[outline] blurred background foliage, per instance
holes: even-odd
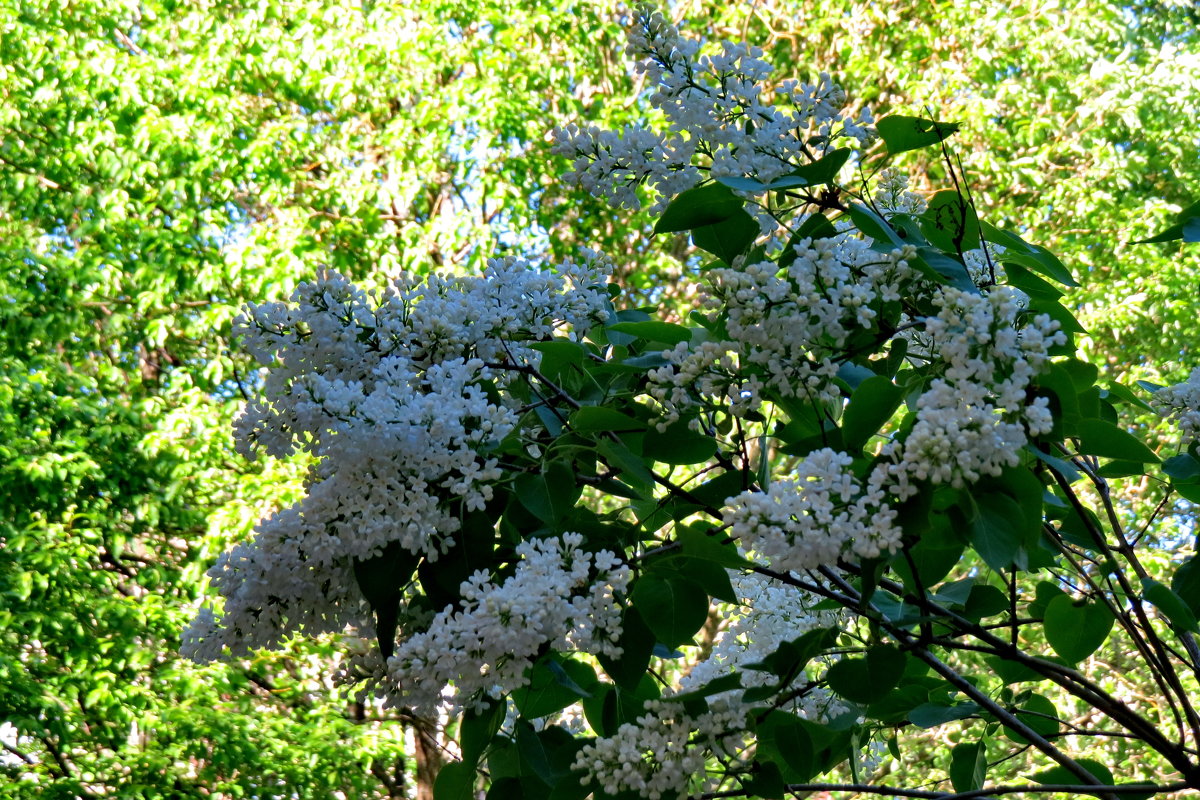
[[[689,262],[686,241],[651,242],[647,217],[621,218],[556,179],[564,165],[548,155],[547,131],[572,120],[614,126],[647,118],[623,52],[622,6],[608,0],[178,0],[0,0],[0,755],[0,798],[425,797],[446,745],[424,725],[335,692],[336,647],[330,642],[296,642],[285,652],[223,666],[196,667],[176,655],[179,633],[201,598],[206,565],[270,509],[297,499],[299,466],[245,464],[231,452],[229,424],[255,372],[229,341],[230,321],[242,304],[279,298],[322,267],[378,284],[401,270],[477,270],[495,253],[566,255],[586,245],[616,258],[621,282],[642,301],[687,302],[673,289]],[[669,6],[690,32],[764,45],[781,78],[831,73],[878,114],[923,111],[964,124],[954,143],[984,216],[1058,252],[1086,283],[1072,298],[1090,329],[1089,356],[1115,377],[1180,380],[1197,360],[1197,260],[1176,244],[1130,247],[1200,193],[1200,12],[1193,2],[760,0],[730,4],[690,0]],[[944,166],[910,161],[918,187],[940,184]]]

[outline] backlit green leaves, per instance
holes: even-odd
[[[1155,236],[1134,242],[1135,244],[1152,243],[1159,243],[1180,240],[1186,243],[1200,242],[1200,201],[1182,210],[1176,217],[1176,222]]]

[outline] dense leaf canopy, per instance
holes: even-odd
[[[558,178],[565,164],[549,153],[548,130],[575,120],[614,126],[655,115],[625,66],[621,11],[615,2],[442,2],[349,4],[330,0],[266,0],[256,3],[0,0],[0,742],[0,797],[397,797],[431,788],[442,745],[423,723],[335,690],[333,676],[345,658],[330,640],[290,642],[284,651],[202,668],[178,658],[179,635],[204,589],[203,571],[262,516],[297,499],[305,463],[248,464],[231,451],[231,419],[260,379],[232,341],[231,321],[243,303],[280,299],[325,267],[375,286],[403,271],[477,273],[495,253],[571,255],[584,245],[610,254],[631,302],[663,303],[680,320],[692,298],[679,295],[679,276],[700,265],[696,249],[646,212],[618,220],[595,199]],[[884,3],[775,0],[726,6],[697,0],[671,7],[691,33],[761,43],[786,76],[810,81],[826,70],[877,111],[957,121],[953,151],[986,218],[1056,252],[1085,285],[1065,299],[1091,333],[1079,342],[1104,375],[1176,383],[1196,361],[1195,254],[1176,241],[1129,246],[1166,228],[1200,189],[1194,110],[1200,105],[1200,17],[1184,3]],[[1048,644],[1069,662],[1092,655],[1092,613],[1054,596],[1045,603]],[[920,190],[944,189],[950,175],[935,148],[907,160]],[[968,785],[978,751],[929,756],[957,785]],[[653,634],[669,646],[705,624],[683,615],[652,621]],[[857,685],[861,671],[887,671],[889,652],[876,650],[829,679]],[[670,577],[638,586],[648,604],[695,587]],[[1096,454],[1129,460],[1128,443],[1105,428]],[[674,345],[668,329],[631,328],[624,333]],[[889,411],[856,406],[871,424]],[[673,456],[690,465],[707,453]]]

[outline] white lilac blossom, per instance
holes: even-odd
[[[622,724],[613,737],[597,739],[582,746],[572,766],[609,794],[629,791],[649,800],[678,800],[688,795],[691,783],[704,769],[707,759],[715,755],[735,756],[745,745],[748,708],[739,702],[720,698],[710,701],[708,711],[693,715],[686,712],[683,703],[667,699],[646,701],[644,714],[631,723]]]
[[[748,719],[756,704],[743,702],[741,689],[733,688],[707,697],[708,711],[692,715],[669,696],[645,703],[644,714],[633,723],[623,724],[613,736],[600,738],[582,747],[573,766],[608,793],[631,791],[649,798],[680,798],[695,788],[708,789],[704,773],[705,763],[713,754],[735,759],[742,757],[749,742]],[[679,695],[699,688],[713,680],[740,670],[743,688],[770,685],[777,679],[768,672],[743,669],[747,665],[762,661],[786,641],[793,640],[810,631],[839,625],[843,615],[836,611],[812,611],[817,598],[754,573],[730,578],[741,604],[726,607],[727,626],[719,635],[708,658],[696,664],[680,682]],[[805,690],[779,708],[820,724],[848,712],[852,709],[826,689],[815,684],[820,676],[812,674]]]
[[[1191,372],[1187,381],[1160,389],[1153,396],[1153,404],[1162,415],[1174,422],[1187,443],[1200,438],[1200,367]]]
[[[875,207],[885,215],[902,214],[917,216],[924,213],[928,206],[926,199],[921,195],[908,191],[910,181],[908,175],[893,167],[887,167],[880,172],[876,182],[873,199]]]
[[[512,576],[498,584],[485,572],[478,572],[461,585],[462,604],[459,608],[448,607],[436,615],[429,627],[402,640],[387,664],[388,702],[429,712],[445,702],[456,708],[468,707],[527,685],[527,670],[546,647],[619,657],[621,651],[618,645],[622,607],[619,600],[627,591],[632,575],[611,551],[589,553],[580,549],[584,537],[570,532],[561,538],[524,542],[515,549],[520,559]]]
[[[234,428],[238,450],[251,459],[259,452],[284,458],[299,447],[315,456],[304,499],[259,523],[253,540],[225,553],[209,572],[214,588],[225,600],[221,616],[205,610],[186,634],[185,651],[202,660],[274,645],[295,632],[319,633],[368,624],[365,602],[353,587],[352,562],[376,556],[392,543],[432,561],[453,545],[463,511],[481,510],[492,497],[491,483],[501,476],[497,461],[486,452],[516,428],[518,413],[489,394],[488,384],[512,380],[512,369],[537,363],[538,354],[526,343],[560,334],[579,336],[606,316],[608,263],[590,253],[582,262],[542,271],[516,259],[492,260],[483,276],[400,278],[381,296],[367,293],[332,272],[299,286],[289,302],[250,306],[236,324],[244,346],[267,369],[260,394],[246,407]]]
[[[821,598],[758,573],[731,575],[731,583],[740,603],[723,607],[725,625],[716,638],[709,657],[696,664],[680,682],[679,693],[697,689],[722,676],[740,671],[743,688],[773,685],[778,678],[768,671],[746,669],[747,665],[759,663],[774,652],[785,642],[792,641],[811,631],[839,627],[845,623],[845,613],[840,610],[813,610]],[[822,676],[824,665],[815,662],[807,669],[808,687],[780,708],[814,722],[825,722],[851,711],[850,707],[824,687],[815,684]],[[732,700],[740,696],[741,690],[732,689],[712,697],[727,697]],[[804,685],[804,680],[798,680],[796,686]]]
[[[915,423],[903,442],[891,442],[882,452],[894,460],[888,467],[892,480],[891,491],[903,498],[916,492],[913,481],[926,481],[960,487],[1016,466],[1028,437],[1044,434],[1053,426],[1046,398],[1026,402],[1026,392],[1033,378],[1047,366],[1050,348],[1066,342],[1057,322],[1045,315],[1028,316],[1021,324],[1024,295],[1010,287],[994,287],[983,293],[973,293],[943,286],[935,300],[939,313],[925,320],[923,335],[913,336],[914,351],[930,359],[936,375],[917,401]]]
[[[725,518],[743,550],[779,571],[800,571],[837,563],[842,558],[874,558],[885,552],[893,552],[900,542],[902,532],[896,521],[896,511],[890,506],[886,489],[887,469],[875,468],[864,483],[852,470],[853,460],[849,455],[826,448],[810,453],[796,465],[791,478],[773,481],[766,491],[748,491],[727,500],[728,509]]]
[[[763,390],[769,388],[771,397],[799,397],[819,403],[837,403],[841,394],[834,380],[849,337],[857,331],[876,331],[883,304],[896,304],[919,276],[908,263],[916,252],[908,246],[883,254],[871,249],[869,242],[846,234],[831,238],[802,240],[794,246],[795,259],[783,270],[773,261],[762,261],[739,268],[714,268],[707,274],[713,285],[705,305],[725,311],[729,341],[707,341],[693,347],[685,341],[662,353],[668,364],[649,373],[651,395],[666,409],[666,422],[705,402],[729,406],[732,413],[741,414],[768,399]]]
[[[762,58],[762,49],[724,42],[719,53],[703,53],[700,41],[687,39],[652,6],[642,5],[635,10],[635,21],[628,38],[627,54],[639,60],[638,69],[654,87],[649,103],[665,115],[671,132],[657,133],[631,125],[620,132],[572,126],[556,131],[554,152],[571,157],[573,169],[565,177],[617,207],[640,208],[637,188],[646,184],[656,191],[655,211],[661,211],[672,197],[701,182],[706,172],[710,178],[752,176],[766,183],[820,157],[848,138],[864,146],[876,138],[871,113],[864,107],[855,117],[842,116],[846,93],[823,73],[814,85],[788,80],[769,90],[765,82],[774,68]],[[763,214],[763,231],[770,234],[776,224]]]

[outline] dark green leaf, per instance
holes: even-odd
[[[832,183],[851,155],[851,150],[847,148],[838,148],[828,153],[816,161],[808,164],[803,165],[792,172],[772,182],[768,188],[775,189],[785,189],[794,186],[819,185]]]
[[[1027,696],[1024,692],[1019,698],[1019,707],[1013,709],[1014,716],[1037,734],[1044,736],[1050,736],[1058,732],[1060,726],[1056,707],[1052,701],[1041,695],[1030,692]],[[1027,738],[1009,729],[1005,729],[1005,736],[1018,744],[1028,744]]]
[[[793,715],[780,711],[772,711],[756,728],[759,749],[780,767],[784,778],[790,783],[804,782],[813,777],[815,773],[813,745],[812,739],[803,721]]]
[[[1192,633],[1200,633],[1197,624],[1197,619],[1194,613],[1181,597],[1167,587],[1148,577],[1143,577],[1141,581],[1144,598],[1158,608],[1168,619],[1175,628],[1181,631]]]
[[[832,629],[819,629],[806,632],[796,639],[782,643],[760,662],[745,665],[746,669],[769,672],[781,678],[781,685],[785,685],[795,678],[813,658],[827,650],[836,642],[837,632]]]
[[[949,722],[963,719],[976,715],[979,711],[979,706],[971,701],[952,705],[926,703],[913,709],[908,715],[908,720],[918,727],[923,728],[932,728]]]
[[[996,492],[989,492],[974,495],[978,512],[970,527],[969,534],[970,543],[989,566],[997,570],[1005,570],[1014,564],[1020,554],[1024,541],[1022,522],[1025,517],[1023,509],[1009,495]]]
[[[993,672],[1007,685],[1022,682],[1036,682],[1044,679],[1041,675],[1019,662],[994,656],[986,656],[985,661]]]
[[[965,198],[956,190],[944,190],[936,193],[929,199],[927,211],[920,217],[921,229],[933,245],[946,252],[964,252],[980,247],[980,226],[974,210]]]
[[[1158,463],[1158,457],[1141,440],[1114,424],[1104,419],[1080,419],[1076,429],[1081,453],[1108,458],[1147,463]]]
[[[744,569],[752,567],[753,563],[740,555],[733,540],[729,539],[725,532],[710,528],[706,525],[700,523],[692,526],[680,526],[677,530],[677,539],[686,555],[711,561],[723,567],[733,569]],[[715,505],[724,505],[724,498],[721,498]]]
[[[625,432],[640,431],[646,429],[646,424],[624,413],[605,406],[585,406],[572,412],[569,419],[570,428],[576,433],[587,434],[602,432]]]
[[[1047,606],[1044,619],[1044,629],[1047,640],[1057,654],[1072,664],[1084,660],[1098,649],[1107,639],[1115,620],[1109,609],[1099,602],[1076,603],[1070,596],[1062,595],[1053,599]]]
[[[893,415],[903,399],[904,391],[885,376],[873,375],[864,380],[855,390],[843,414],[842,421],[843,442],[848,452],[852,454],[860,452],[870,437],[878,433],[880,429]]]
[[[551,524],[558,522],[570,512],[581,495],[581,489],[576,483],[574,471],[568,463],[561,461],[554,461],[544,465],[542,472],[534,474],[526,473],[518,476],[514,483],[514,491],[521,503],[535,516],[541,521]]]
[[[948,770],[952,785],[955,791],[960,793],[978,790],[982,787],[986,778],[987,763],[985,742],[963,743],[954,746],[951,750],[951,762]]]
[[[684,702],[697,699],[701,699],[724,692],[741,688],[741,678],[739,673],[731,673],[717,677],[700,688],[682,693],[665,697],[664,702]]]
[[[464,712],[459,732],[459,741],[463,762],[472,765],[476,764],[504,721],[507,704],[504,700],[489,700],[482,710],[470,709]]]
[[[919,117],[900,115],[891,115],[876,122],[876,129],[886,145],[889,154],[893,155],[937,144],[959,130],[959,124],[939,122]]]
[[[633,604],[641,613],[643,619],[660,642],[670,647],[691,642],[692,637],[704,624],[708,617],[709,596],[697,583],[681,576],[660,577],[654,574],[645,574],[635,584],[632,594]]]
[[[905,243],[885,220],[868,207],[857,203],[849,203],[847,211],[858,230],[873,240],[878,245],[886,246],[890,245],[897,248],[902,247]]]
[[[692,329],[677,324],[654,320],[634,322],[621,322],[608,326],[607,330],[622,332],[649,342],[659,342],[672,345],[682,342],[690,341],[692,337]]]
[[[655,643],[654,634],[646,624],[637,608],[630,606],[623,613],[619,644],[622,650],[620,658],[615,658],[605,655],[598,655],[597,659],[606,672],[619,687],[633,692],[645,675]]]
[[[855,703],[869,704],[883,698],[900,681],[907,656],[893,645],[878,645],[871,648],[864,657],[843,658],[832,665],[827,674],[828,685],[836,693]]]
[[[451,762],[444,765],[438,773],[434,786],[434,800],[474,800],[474,787],[476,772],[474,766],[463,762]]]
[[[1188,453],[1183,453],[1167,459],[1162,462],[1163,472],[1171,478],[1174,483],[1190,483],[1200,481],[1200,460]]]
[[[1029,777],[1040,784],[1059,785],[1084,785],[1083,781],[1064,766],[1058,765]],[[1092,759],[1081,758],[1074,760],[1102,784],[1110,787],[1115,783],[1112,773],[1106,766]]]
[[[723,221],[732,217],[743,208],[744,202],[729,188],[718,183],[711,183],[706,185],[687,190],[671,200],[654,228],[654,233],[664,233],[686,231]]]
[[[1079,285],[1062,262],[1046,248],[1028,243],[1012,232],[999,229],[989,223],[980,221],[981,229],[987,241],[1004,246],[1007,250],[998,259],[1005,263],[1015,263],[1038,272],[1066,286],[1075,287]]]
[[[727,264],[733,264],[734,260],[748,250],[760,233],[760,225],[752,216],[742,209],[732,216],[721,221],[691,229],[693,244],[698,247],[716,256]]]
[[[982,584],[973,586],[963,613],[969,619],[978,620],[1004,612],[1009,609],[1009,600],[1006,594],[994,586]]]
[[[1200,557],[1193,556],[1181,564],[1176,570],[1172,578],[1171,585],[1172,590],[1184,601],[1192,612],[1200,619]]]
[[[750,777],[741,779],[742,791],[746,792],[748,796],[766,798],[770,800],[781,800],[785,797],[786,785],[779,766],[772,761],[766,760],[764,755],[753,763]]]
[[[1170,226],[1155,236],[1132,242],[1136,244],[1147,243],[1159,243],[1178,240],[1189,242],[1200,241],[1200,201],[1186,208],[1176,216],[1176,223]]]
[[[717,443],[714,438],[703,433],[691,430],[685,422],[679,420],[662,432],[652,429],[646,433],[643,445],[643,452],[645,456],[659,462],[675,465],[688,465],[705,463],[716,453]]]
[[[654,477],[642,458],[636,455],[623,443],[606,438],[601,440],[597,444],[597,449],[609,465],[620,470],[622,479],[634,485],[648,487],[654,485]]]

